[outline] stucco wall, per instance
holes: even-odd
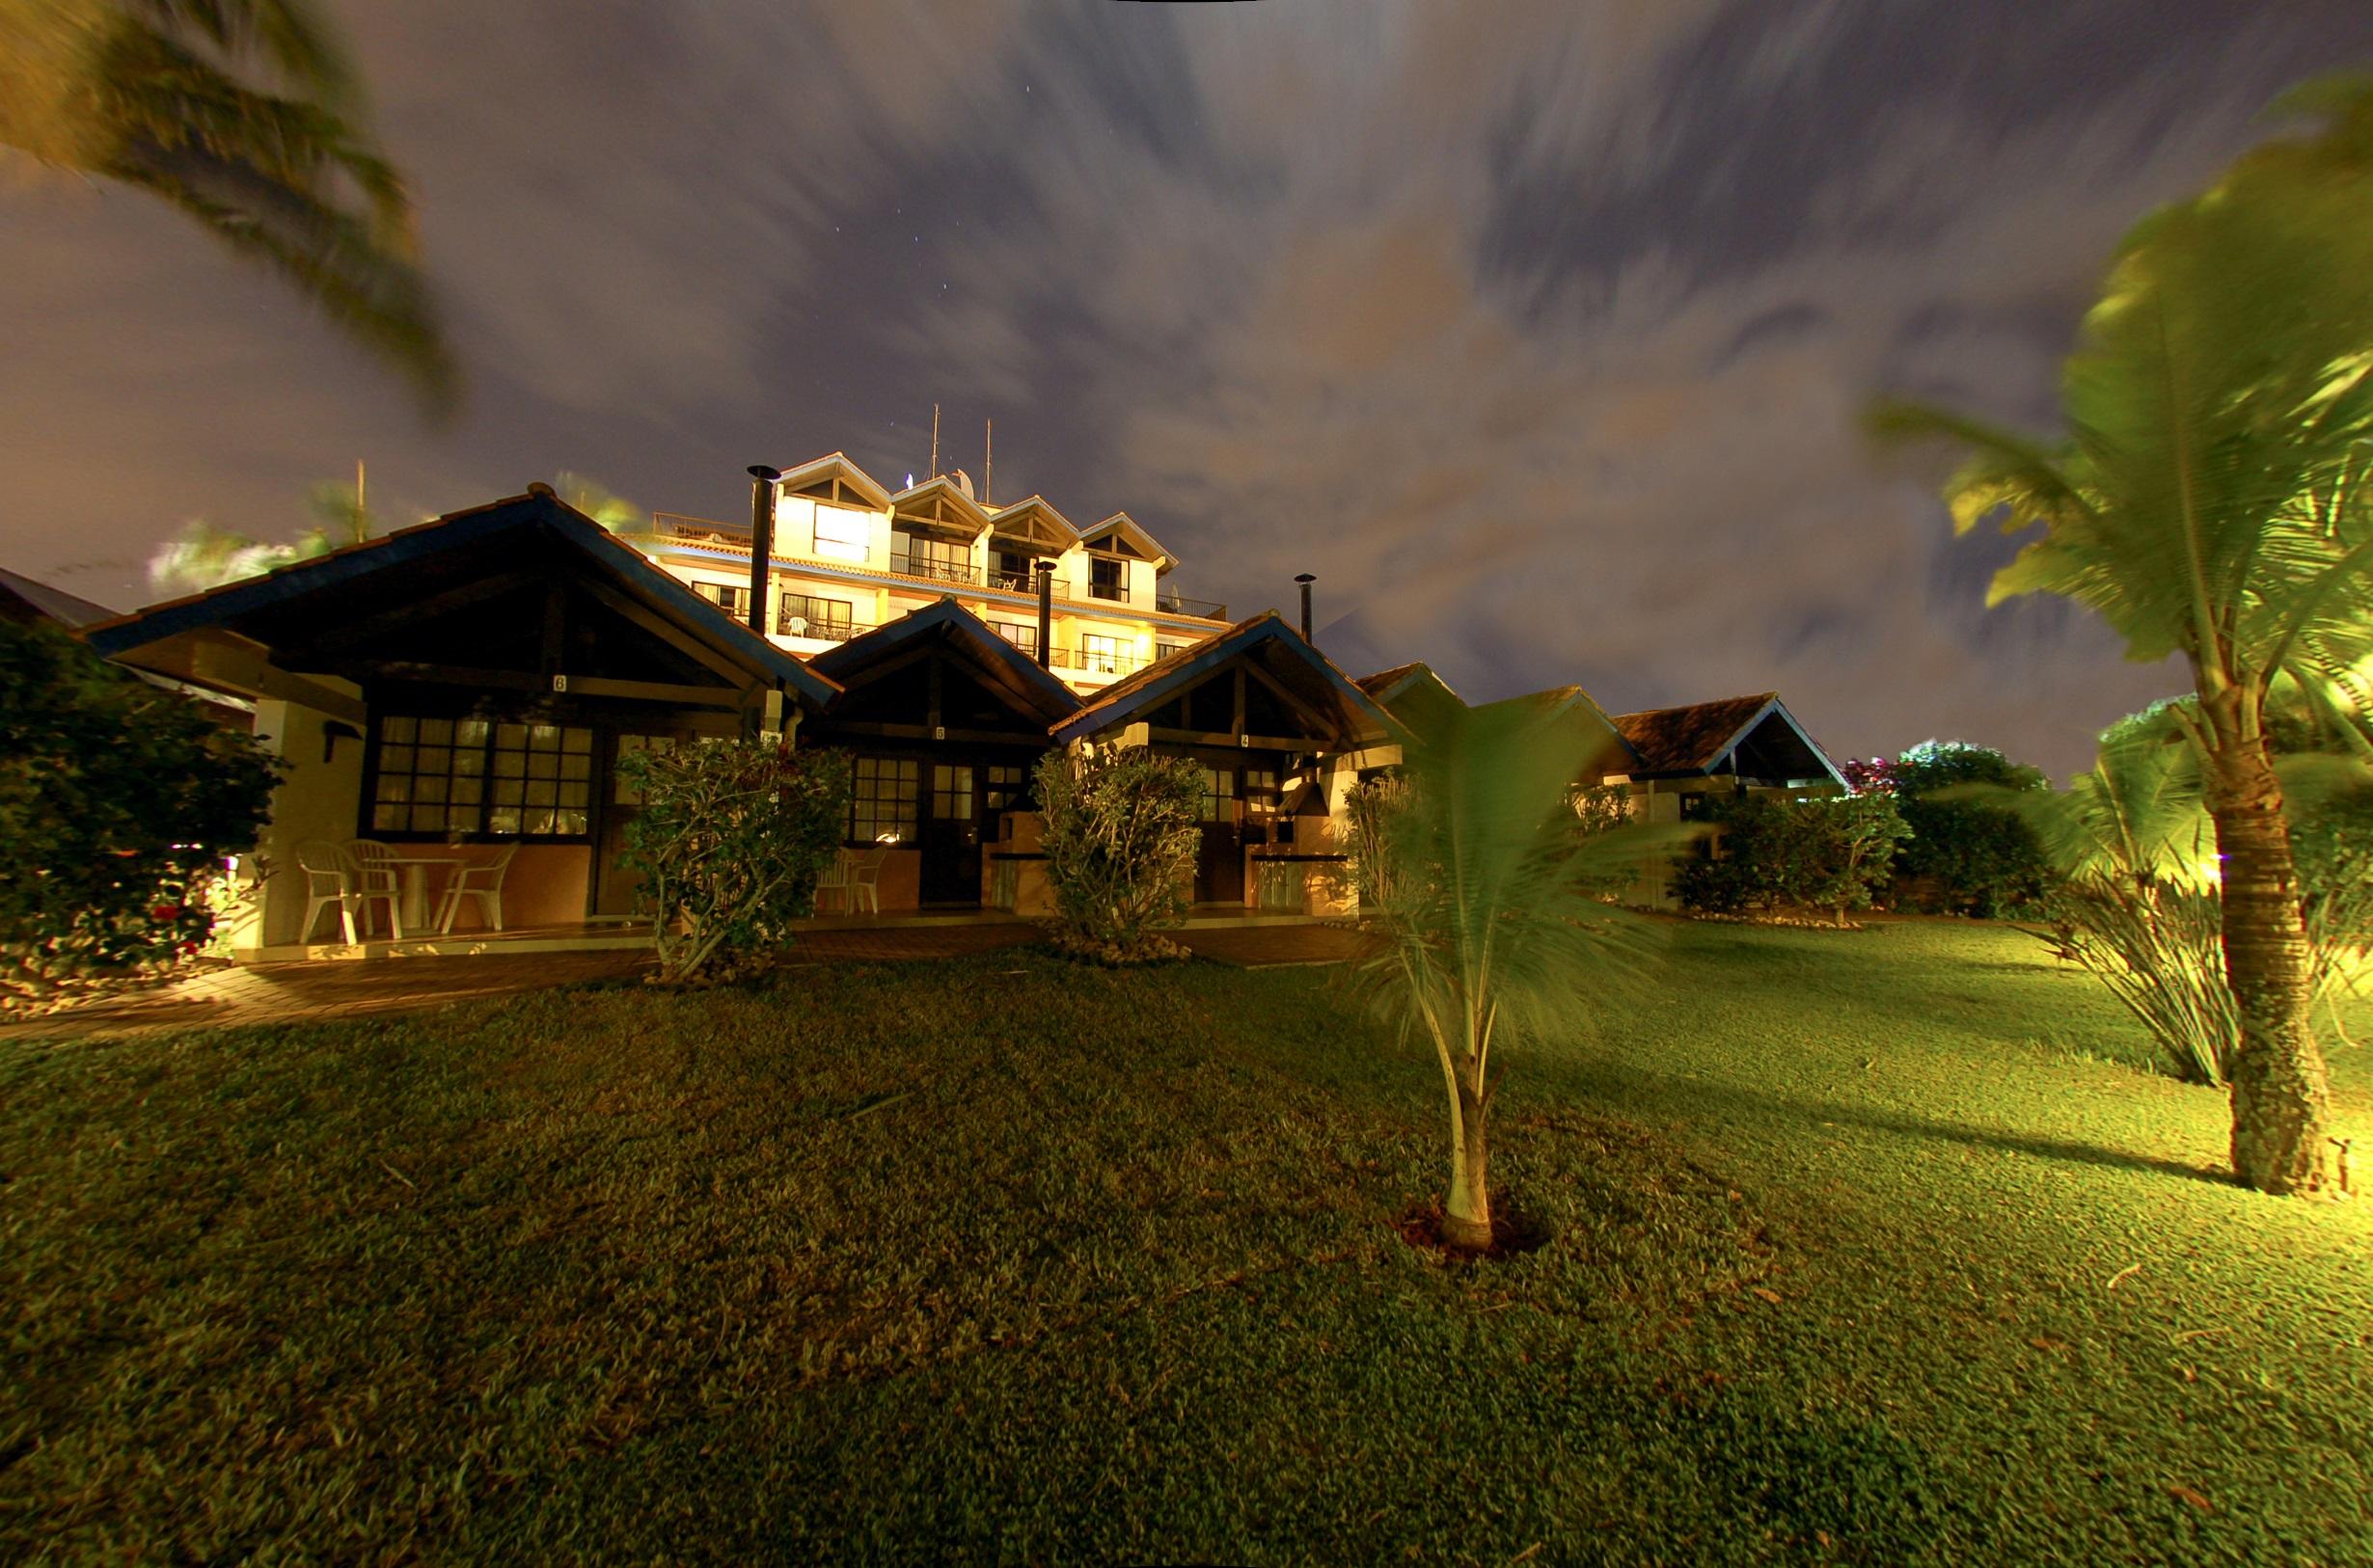
[[[365,746],[362,739],[337,738],[324,761],[325,725],[338,721],[313,708],[268,698],[257,704],[256,736],[266,751],[285,760],[287,770],[274,796],[272,816],[258,848],[267,871],[259,933],[261,946],[298,942],[307,900],[307,878],[296,862],[296,846],[309,840],[346,841],[354,836],[357,825]],[[323,940],[341,940],[334,915],[323,915]],[[234,946],[258,945],[257,937],[233,938]]]

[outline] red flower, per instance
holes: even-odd
[[[183,906],[178,905],[160,905],[151,907],[149,912],[151,920],[164,921],[179,919],[183,912]]]

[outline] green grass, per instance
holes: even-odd
[[[2130,1069],[2135,1031],[2094,987],[2010,932],[1914,923],[1851,933],[1682,926],[1652,987],[1514,1063],[1495,1125],[1495,1178],[1555,1239],[1505,1264],[1450,1267],[1402,1242],[1390,1224],[1439,1192],[1443,1113],[1432,1061],[1330,1005],[1325,973],[1186,967],[1130,976],[1013,953],[938,964],[799,970],[768,989],[675,997],[626,987],[558,992],[392,1020],[8,1049],[0,1059],[0,1551],[6,1556],[1171,1558],[1544,1561],[1979,1560],[2341,1562],[2373,1560],[2373,1226],[2366,1205],[2272,1202],[2221,1183],[2222,1098]],[[2344,1121],[2373,1131],[2362,1053],[2333,1052]]]

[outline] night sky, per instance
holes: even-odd
[[[0,563],[122,608],[144,601],[147,554],[190,516],[279,539],[301,530],[304,489],[369,460],[373,502],[399,521],[477,503],[573,468],[651,508],[745,517],[747,466],[844,449],[892,487],[926,472],[932,403],[943,406],[942,466],[979,473],[982,419],[996,419],[996,500],[1041,492],[1081,526],[1125,507],[1186,561],[1170,584],[1245,612],[1292,604],[1296,571],[1317,572],[1322,646],[1353,672],[1424,658],[1472,700],[1577,681],[1614,711],[1773,689],[1838,757],[1939,737],[1994,743],[2064,775],[2105,721],[2183,685],[2178,671],[2126,664],[2106,633],[2054,604],[1980,608],[2002,539],[1954,542],[1933,492],[1943,460],[1872,456],[1854,418],[1882,390],[1945,398],[2047,428],[2055,367],[2117,236],[2148,207],[2196,188],[2265,128],[2256,111],[2293,78],[2373,59],[2373,9],[2357,0],[1868,0],[1132,5],[411,0],[342,8],[389,150],[416,181],[427,258],[473,388],[451,427],[423,426],[399,384],[314,320],[296,297],[148,198],[0,170]]]

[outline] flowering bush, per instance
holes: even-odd
[[[6,714],[5,745],[0,745],[0,1008],[43,1002],[70,982],[156,972],[200,952],[212,933],[225,860],[252,847],[267,818],[278,767],[247,737],[224,731],[195,703],[101,660],[62,629],[46,623],[0,622],[0,714]]]
[[[618,776],[642,795],[641,811],[626,827],[627,848],[620,864],[643,878],[643,894],[654,907],[659,981],[675,984],[725,980],[760,967],[772,952],[790,944],[790,922],[812,912],[816,884],[841,845],[848,808],[851,771],[847,756],[834,751],[794,751],[787,743],[709,740],[687,746],[628,751],[618,759]]]

